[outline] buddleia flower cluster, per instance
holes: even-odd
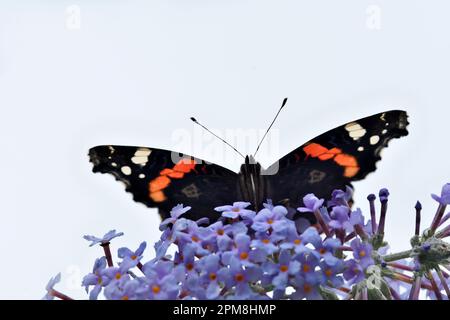
[[[219,220],[211,224],[206,217],[196,221],[182,217],[193,208],[178,205],[171,210],[170,217],[160,224],[161,238],[154,246],[155,252],[149,254],[151,259],[143,259],[147,244],[143,241],[137,249],[119,248],[114,262],[110,247],[111,240],[124,234],[112,230],[102,237],[84,236],[91,246],[98,245],[103,248],[103,255],[95,261],[92,271],[83,278],[82,284],[91,299],[207,299],[352,299],[361,300],[384,299],[392,300],[413,299],[448,299],[450,295],[449,287],[450,245],[444,239],[450,236],[450,225],[446,224],[450,213],[445,214],[446,208],[450,203],[450,184],[445,184],[440,195],[431,195],[439,203],[432,224],[421,233],[420,224],[422,207],[418,201],[415,207],[416,224],[410,250],[388,254],[388,245],[384,239],[384,234],[389,195],[388,189],[381,189],[377,198],[374,194],[368,196],[369,216],[365,217],[359,209],[352,209],[352,190],[335,190],[327,202],[310,193],[303,198],[303,206],[295,210],[267,201],[259,212],[248,209],[251,203],[239,202],[215,208]],[[60,279],[58,275],[48,283],[45,299],[72,299],[54,288]]]

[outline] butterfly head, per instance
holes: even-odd
[[[245,165],[256,165],[258,164],[255,159],[252,155],[247,155],[245,158]]]
[[[248,155],[245,157],[245,161],[244,163],[241,167],[241,172],[251,172],[259,174],[261,170],[261,166],[255,159],[252,155]]]

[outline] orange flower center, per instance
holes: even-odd
[[[242,282],[244,279],[244,275],[240,273],[239,273],[235,275],[235,280],[238,282]]]
[[[273,219],[270,219],[266,222],[269,224],[273,224]]]
[[[210,273],[209,275],[209,279],[213,281],[216,280],[217,276],[215,273]]]
[[[122,297],[122,300],[129,300],[129,297],[126,295]]]
[[[198,236],[197,238],[194,234],[191,238],[192,241],[194,242],[198,242],[199,241]]]
[[[241,255],[239,256],[241,260],[244,260],[248,258],[248,253],[247,252],[243,252],[239,254]]]
[[[122,275],[120,273],[116,273],[115,278],[115,279],[119,280],[120,279]]]
[[[224,230],[223,229],[219,229],[217,232],[218,235],[223,235],[224,234]]]
[[[261,241],[265,244],[269,244],[270,242],[270,240],[268,239],[264,239]]]
[[[310,267],[308,264],[305,264],[302,266],[303,272],[309,272],[311,268]]]
[[[154,285],[153,287],[152,285],[152,291],[154,294],[158,294],[160,291],[160,287],[158,285]]]
[[[301,240],[299,239],[295,239],[294,242],[295,245],[300,245],[301,244]]]
[[[365,250],[360,250],[359,254],[361,258],[362,257],[365,257],[366,255],[366,254]]]
[[[235,212],[240,212],[240,209],[238,208],[233,208],[232,211]]]
[[[324,248],[322,248],[319,250],[320,254],[324,254],[328,251]]]
[[[131,256],[132,261],[133,260],[136,260],[138,258],[136,257],[138,256],[135,255]]]
[[[303,289],[305,293],[310,293],[312,291],[312,287],[308,284],[304,284]]]
[[[187,270],[190,271],[193,269],[193,264],[191,263],[187,263],[186,266]]]
[[[328,269],[325,270],[325,274],[327,277],[331,277],[332,275],[332,270],[328,268]]]
[[[281,265],[280,267],[280,271],[283,272],[287,272],[288,270],[288,266],[284,265]]]

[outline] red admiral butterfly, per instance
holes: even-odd
[[[143,203],[149,207],[157,207],[162,218],[168,217],[171,209],[179,203],[194,207],[186,216],[192,219],[197,219],[207,216],[214,222],[219,216],[213,209],[218,206],[238,201],[250,201],[256,210],[267,199],[272,199],[274,204],[279,203],[295,208],[301,205],[301,198],[308,193],[313,193],[320,198],[328,198],[334,189],[343,189],[347,186],[351,186],[351,182],[363,179],[367,174],[376,170],[376,162],[381,159],[380,153],[390,140],[407,135],[407,115],[405,111],[394,110],[381,113],[342,125],[315,138],[286,155],[266,170],[250,156],[245,157],[245,162],[238,173],[214,164],[189,156],[166,150],[142,147],[106,145],[95,147],[89,150],[90,161],[94,164],[93,171],[112,174],[126,185],[126,191],[131,192],[135,201]]]

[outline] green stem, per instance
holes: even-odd
[[[412,250],[408,250],[396,253],[383,256],[382,259],[385,262],[390,262],[400,260],[405,258],[409,258],[411,256]]]

